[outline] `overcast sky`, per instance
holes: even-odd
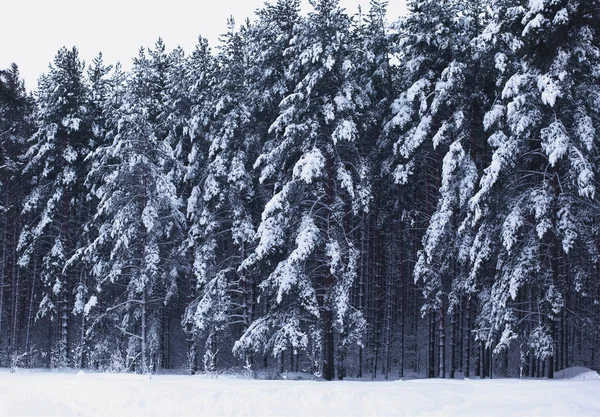
[[[15,0],[3,2],[2,9],[3,18],[0,27],[0,68],[7,68],[11,62],[17,63],[28,89],[36,88],[38,76],[46,72],[58,49],[62,46],[77,46],[83,59],[88,63],[101,51],[106,63],[122,62],[125,68],[129,68],[132,57],[136,56],[140,46],[153,46],[159,35],[163,38],[169,51],[180,44],[188,53],[192,51],[199,34],[208,38],[212,46],[216,45],[219,35],[226,30],[226,18],[232,14],[238,23],[242,23],[247,16],[252,18],[254,10],[264,5],[264,0],[114,0]],[[390,0],[388,11],[388,20],[392,21],[405,12],[404,0]],[[362,5],[364,11],[368,10],[369,0],[339,0],[351,15],[356,12],[358,5]],[[308,0],[304,0],[304,11],[309,10]]]

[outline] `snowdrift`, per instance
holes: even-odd
[[[600,376],[597,371],[594,371],[588,368],[584,367],[577,366],[564,369],[555,373],[554,376],[555,379],[561,379],[584,380],[593,380],[600,379]]]

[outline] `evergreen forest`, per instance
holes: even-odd
[[[600,0],[409,0],[407,17],[388,19],[385,0],[371,0],[369,9],[350,17],[336,0],[311,0],[311,12],[301,13],[300,0],[275,0],[242,24],[229,19],[217,46],[200,37],[193,52],[167,48],[162,40],[140,49],[129,71],[98,56],[90,63],[83,62],[76,47],[61,48],[31,94],[27,92],[16,64],[0,72],[0,367],[81,368],[115,372],[264,373],[274,378],[289,372],[307,372],[323,379],[429,377],[552,377],[555,371],[578,365],[600,370],[600,201],[595,194],[600,175]]]

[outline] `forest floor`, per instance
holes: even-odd
[[[495,379],[374,381],[336,381],[332,382],[303,380],[254,380],[233,376],[220,376],[215,379],[204,376],[162,375],[147,376],[130,374],[84,373],[18,369],[15,373],[0,368],[0,416],[448,416],[578,416],[600,416],[600,378],[596,372],[577,369],[558,375],[564,378],[555,380],[535,379],[529,380]]]

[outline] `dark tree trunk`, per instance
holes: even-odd
[[[12,316],[12,333],[11,348],[10,350],[11,354],[17,354],[19,347],[20,324],[19,321],[19,309],[21,308],[20,301],[20,271],[18,267],[16,250],[14,249],[12,279],[12,297],[13,301]],[[17,236],[17,231],[16,229],[13,237],[16,248]]]
[[[386,276],[385,297],[385,359],[384,363],[385,369],[385,380],[389,379],[391,365],[392,349],[392,319],[393,314],[392,310],[393,298],[393,287],[394,255],[393,257],[394,249],[394,233],[393,222],[392,220],[391,233],[391,241],[389,257],[390,261],[389,269],[385,275]]]
[[[470,370],[471,348],[471,325],[470,312],[471,308],[470,303],[470,299],[467,295],[465,310],[465,334],[464,365],[464,374],[466,378],[470,378]]]
[[[428,350],[429,348],[428,361],[428,378],[435,378],[435,312],[428,312],[429,326],[429,344]]]
[[[485,344],[482,340],[482,342],[480,342],[480,349],[479,347],[480,355],[479,354],[480,361],[480,377],[484,380],[487,376],[487,372],[486,351]]]
[[[456,332],[455,336],[457,345],[455,355],[457,355],[458,364],[457,364],[459,372],[464,372],[464,366],[463,343],[464,339],[463,335],[465,331],[464,316],[464,301],[463,296],[459,296],[458,313],[457,311],[458,318],[458,322],[456,326],[455,332]]]
[[[474,372],[476,377],[481,377],[482,375],[481,370],[482,354],[481,356],[482,349],[480,345],[475,344],[474,349],[476,352],[475,364],[475,368]]]
[[[149,370],[148,366],[147,349],[147,298],[146,291],[147,290],[143,289],[141,307],[141,364],[141,371],[143,374],[147,374]]]
[[[439,378],[446,378],[446,357],[445,334],[445,315],[444,304],[443,302],[439,312],[439,373]]]
[[[26,334],[25,353],[27,354],[26,359],[26,365],[31,366],[30,359],[31,361],[30,347],[31,349],[31,330],[34,317],[35,284],[37,279],[37,266],[38,260],[37,253],[34,253],[34,262],[31,285],[28,313]]]
[[[2,248],[2,256],[0,268],[0,358],[4,357],[3,347],[4,349],[4,336],[2,332],[3,328],[2,326],[4,318],[4,290],[6,283],[5,277],[6,273],[7,253],[7,226],[8,222],[5,218],[3,237]],[[0,360],[0,365],[3,365],[1,358]]]
[[[334,344],[333,321],[333,312],[330,298],[334,282],[334,278],[329,269],[328,269],[324,277],[324,293],[322,297],[321,316],[323,327],[323,378],[326,380],[333,380],[335,371],[334,364]],[[328,155],[326,159],[326,165],[327,177],[325,185],[326,200],[325,202],[326,236],[330,235],[332,224],[332,209],[334,201],[334,169],[332,156]]]
[[[368,238],[367,229],[367,216],[366,212],[362,212],[361,231],[361,260],[359,280],[359,288],[358,308],[366,314],[365,307],[365,291],[366,263],[368,262],[368,258],[366,255],[366,242]],[[359,345],[358,360],[358,366],[357,377],[362,379],[363,373],[363,347]]]
[[[454,306],[451,312],[452,321],[451,324],[451,342],[450,340],[451,348],[451,354],[450,363],[449,378],[454,379],[455,377],[456,353],[456,328],[457,324],[456,319],[457,313],[456,306]]]
[[[405,314],[406,308],[407,290],[404,278],[403,269],[400,269],[400,278],[401,282],[399,306],[400,310],[400,344],[399,348],[400,352],[399,361],[399,376],[400,378],[404,377],[405,355]],[[402,265],[402,256],[399,263]],[[402,240],[401,245],[402,247]]]

